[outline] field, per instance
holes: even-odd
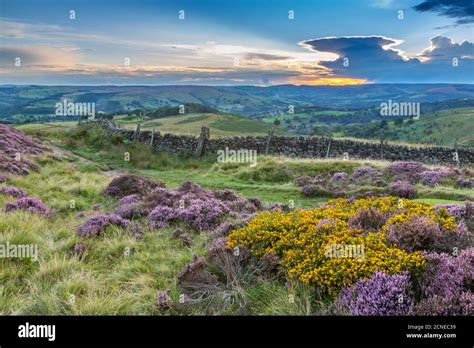
[[[221,113],[211,113],[209,114],[191,114],[172,116],[141,122],[141,129],[152,129],[154,128],[162,133],[167,133],[191,135],[198,136],[203,126],[209,127],[211,137],[220,137],[240,135],[267,135],[269,130],[274,129],[276,134],[287,134],[284,130],[277,128],[263,122],[249,119],[241,116]],[[134,118],[130,119],[119,115],[116,119],[117,124],[124,128],[135,129],[137,124],[140,122],[140,118]]]

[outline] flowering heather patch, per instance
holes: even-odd
[[[8,195],[12,197],[19,198],[26,197],[27,195],[25,192],[18,188],[13,186],[2,186],[4,187],[0,187],[0,194]]]
[[[401,274],[389,274],[378,271],[369,279],[360,279],[350,288],[343,289],[338,304],[342,312],[346,312],[351,315],[383,316],[388,315],[408,315],[412,314],[413,304],[411,293],[409,276],[405,273]]]
[[[130,194],[132,195],[128,195],[122,198],[118,201],[118,205],[122,206],[125,205],[136,203],[138,203],[140,200],[140,196],[137,194]]]
[[[421,172],[427,171],[427,169],[422,163],[411,161],[398,161],[389,165],[386,169],[389,174],[394,176],[398,180],[402,180],[412,182],[412,183],[416,181],[418,176]]]
[[[8,177],[4,175],[0,174],[0,183],[4,183],[8,181]]]
[[[438,171],[424,171],[420,173],[419,172],[419,177],[420,181],[423,185],[433,187],[437,185],[441,181],[443,177],[442,172]]]
[[[255,198],[246,199],[227,189],[214,192],[203,188],[190,182],[183,182],[177,189],[166,189],[161,183],[153,189],[141,196],[137,194],[130,194],[122,197],[119,201],[115,213],[123,218],[146,217],[155,228],[162,228],[174,223],[182,223],[190,228],[199,231],[211,230],[220,224],[224,217],[248,217],[262,209],[263,205],[259,199]],[[110,183],[107,192],[119,192],[109,188],[120,186],[115,178],[115,184]],[[134,183],[145,182],[135,175],[131,180]],[[119,190],[121,195],[125,190]],[[148,185],[137,184],[141,187]]]
[[[86,237],[96,235],[100,235],[101,232],[104,231],[107,226],[114,225],[120,227],[127,227],[130,223],[130,221],[126,220],[115,214],[111,214],[109,215],[99,215],[95,216],[88,220],[78,227],[76,232],[78,236],[82,237]]]
[[[129,174],[127,173],[113,179],[109,184],[104,191],[104,194],[107,196],[122,198],[133,194],[142,195],[146,194],[152,190],[158,187],[164,187],[164,184],[159,181],[144,178],[140,176],[133,174]]]
[[[414,186],[409,183],[411,182],[405,181],[395,181],[390,185],[390,189],[391,193],[397,196],[410,199],[414,198],[416,196],[417,192]]]
[[[427,261],[427,265],[420,282],[421,301],[417,308],[418,314],[453,315],[472,315],[474,306],[473,297],[471,291],[474,273],[474,248],[472,247],[461,252],[457,257],[446,253],[426,253],[425,257]]]
[[[18,210],[23,210],[31,213],[35,213],[40,214],[46,217],[50,217],[53,213],[42,201],[37,198],[31,197],[23,197],[12,203],[7,203],[5,206],[5,210],[6,212]]]
[[[38,170],[38,166],[32,162],[22,157],[25,155],[41,155],[46,149],[46,148],[36,143],[35,140],[18,130],[4,125],[0,125],[0,171],[7,172],[15,175],[20,174],[28,174],[32,170]],[[18,161],[15,155],[20,154],[21,157]]]

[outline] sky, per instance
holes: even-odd
[[[194,0],[95,0],[0,0],[0,84],[93,85],[109,84],[122,85],[158,85],[181,84],[218,85],[256,85],[261,86],[281,84],[334,85],[377,83],[472,83],[474,78],[474,0]]]

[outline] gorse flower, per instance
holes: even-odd
[[[232,232],[228,237],[229,248],[241,245],[247,247],[255,255],[273,254],[281,258],[281,265],[287,270],[289,277],[294,277],[305,283],[313,284],[325,289],[330,293],[336,293],[343,287],[353,285],[358,279],[370,277],[378,270],[391,274],[419,269],[424,266],[424,259],[420,252],[409,253],[388,242],[385,230],[389,219],[399,215],[408,216],[412,213],[436,216],[436,212],[430,206],[392,197],[375,198],[370,197],[352,201],[345,199],[336,199],[315,210],[300,210],[287,213],[279,212],[261,212],[245,226]],[[374,232],[372,226],[351,226],[348,221],[362,210],[375,207],[381,214],[387,215],[387,222]],[[326,257],[327,247],[334,245],[364,246],[364,258],[352,258]],[[454,218],[447,216],[438,216],[437,221],[455,229]]]

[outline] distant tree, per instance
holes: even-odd
[[[388,123],[387,120],[382,120],[380,123],[379,128],[386,128],[388,127]]]
[[[397,119],[394,121],[394,125],[397,126],[402,126],[404,122],[403,119]]]
[[[275,119],[273,123],[275,126],[279,126],[281,123],[279,119]]]

